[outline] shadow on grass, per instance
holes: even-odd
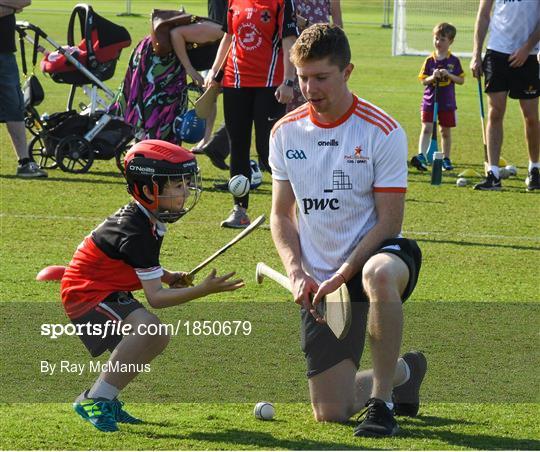
[[[419,200],[412,198],[406,198],[406,202],[408,203],[412,203],[431,204],[445,204],[445,202],[443,201],[435,201],[423,200]]]
[[[200,432],[191,433],[188,438],[204,441],[219,443],[227,442],[231,444],[238,444],[255,447],[265,447],[273,449],[306,450],[325,450],[338,449],[336,450],[358,449],[353,445],[336,442],[321,441],[309,440],[304,438],[296,440],[275,438],[272,434],[249,430],[229,429],[221,432],[204,433]],[[361,447],[365,450],[368,449]]]
[[[93,173],[84,174],[77,177],[70,177],[72,178],[63,177],[51,176],[52,173],[49,170],[49,177],[40,180],[43,182],[56,182],[79,183],[104,184],[111,185],[117,184],[124,185],[126,184],[125,180],[120,173],[107,172]],[[95,176],[121,176],[116,180],[111,180],[97,179],[93,177],[92,178],[93,174]],[[23,180],[15,175],[0,175],[0,179],[10,179]],[[62,174],[61,170],[58,174]]]
[[[414,239],[418,242],[424,242],[446,244],[463,246],[476,247],[488,247],[503,248],[519,250],[540,251],[540,247],[534,246],[528,246],[496,243],[476,242],[453,240],[432,239],[424,238],[419,238],[417,237]],[[410,235],[414,236],[414,233]]]
[[[433,429],[437,427],[442,427],[450,425],[465,425],[476,424],[459,419],[440,418],[435,416],[419,416],[416,420],[422,421],[424,425],[418,429],[418,423],[406,420],[403,420],[399,423],[402,428],[401,436],[413,439],[417,438],[437,440],[453,446],[484,450],[536,450],[540,449],[540,441],[533,439],[511,438],[500,436],[485,434],[478,432],[467,434],[441,429]]]

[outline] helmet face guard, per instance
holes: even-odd
[[[193,208],[199,199],[202,189],[201,175],[194,155],[187,150],[177,145],[159,140],[144,140],[134,145],[126,155],[124,160],[125,168],[125,175],[128,186],[128,192],[140,203],[158,220],[162,222],[175,222]],[[163,191],[169,186],[184,189],[184,204],[178,211],[168,210],[163,207],[166,198],[177,198],[183,194],[178,192],[171,196],[164,195]],[[143,191],[146,186],[151,198]]]
[[[151,212],[160,222],[172,223],[177,221],[194,207],[199,200],[202,190],[202,179],[198,168],[196,174],[188,174],[184,173],[180,174],[156,174],[152,177],[152,181],[154,189],[154,197],[157,201],[157,211]],[[166,187],[168,185],[172,186],[180,181],[184,192],[184,200],[182,208],[178,211],[173,211],[167,210],[162,207],[162,201],[168,198],[176,198],[176,196],[165,196],[162,188],[162,194],[155,194],[159,192],[159,187]]]

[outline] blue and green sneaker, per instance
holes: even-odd
[[[105,432],[113,432],[118,430],[117,423],[115,416],[115,405],[113,401],[99,398],[97,399],[84,399],[74,402],[73,405],[74,410],[85,420],[91,423],[99,430]]]
[[[135,424],[139,424],[144,422],[141,419],[135,418],[122,408],[124,403],[120,401],[115,397],[111,402],[113,407],[113,412],[115,420],[120,423]]]

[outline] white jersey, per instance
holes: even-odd
[[[353,104],[344,116],[333,124],[320,124],[311,113],[311,107],[305,104],[284,117],[274,126],[270,140],[270,163],[274,180],[289,180],[296,199],[299,222],[299,236],[303,267],[316,280],[320,282],[329,278],[349,256],[363,237],[376,223],[376,216],[373,192],[405,192],[407,185],[407,140],[404,131],[396,121],[379,108],[355,96]]]
[[[502,53],[511,54],[525,44],[531,34],[540,20],[540,0],[495,0],[495,6],[491,16],[489,31],[490,33],[488,41],[487,48]],[[535,46],[529,54],[535,55],[539,50],[539,45],[537,42]]]

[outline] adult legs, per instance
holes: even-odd
[[[363,285],[369,299],[368,330],[372,353],[373,370],[357,372],[354,363],[349,359],[344,360],[327,370],[309,379],[309,386],[314,416],[319,421],[331,421],[342,422],[361,409],[369,398],[377,398],[391,403],[392,388],[401,384],[407,379],[407,368],[403,360],[398,358],[401,341],[402,320],[401,295],[405,289],[409,279],[409,271],[407,265],[396,255],[385,253],[379,253],[369,259],[363,270]]]
[[[508,92],[504,91],[499,92],[491,92],[487,93],[488,103],[488,115],[486,127],[486,135],[488,154],[488,162],[490,167],[498,167],[503,140],[503,123],[506,107]]]
[[[525,135],[528,148],[529,161],[535,163],[539,163],[540,151],[540,135],[539,112],[539,101],[538,97],[533,99],[520,99],[520,105],[524,121]]]
[[[256,147],[260,165],[262,169],[271,172],[268,161],[269,153],[269,141],[271,130],[274,125],[285,113],[286,105],[278,102],[275,97],[275,88],[257,88],[254,103],[254,119],[255,125]]]
[[[363,268],[363,285],[370,302],[370,310],[368,320],[368,333],[370,341],[373,366],[373,384],[371,396],[391,403],[391,395],[396,364],[399,354],[402,336],[403,316],[401,295],[404,291],[409,279],[409,269],[403,260],[394,255],[386,253],[379,253],[370,258]]]
[[[249,180],[251,171],[249,163],[254,105],[254,101],[256,88],[225,88],[223,92],[224,114],[226,128],[229,135],[231,144],[230,167],[230,173],[231,177],[239,174],[244,174]],[[241,198],[234,198],[235,204],[247,209],[249,201],[249,194]]]
[[[351,359],[346,359],[308,380],[314,418],[318,421],[344,422],[364,407],[371,394],[373,385],[373,369],[358,371]],[[407,372],[404,361],[400,358],[395,366],[395,370],[392,379],[392,383],[394,387],[404,382],[407,377]]]
[[[24,124],[21,120],[16,122],[5,122],[15,151],[17,155],[19,161],[25,159],[29,158],[27,146],[26,131]]]

